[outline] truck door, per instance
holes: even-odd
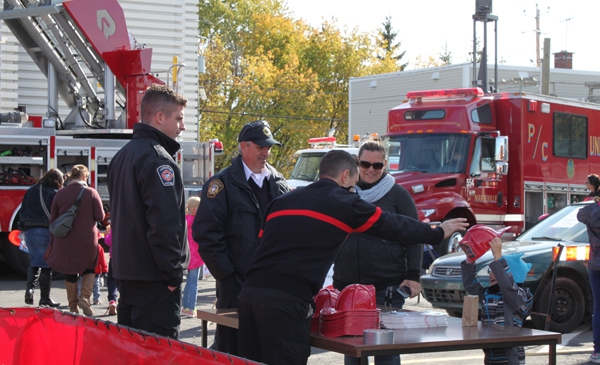
[[[507,158],[508,160],[507,151],[508,143],[505,137],[478,136],[475,141],[471,163],[469,170],[469,177],[467,180],[467,200],[475,213],[476,213],[477,223],[502,224],[504,219],[503,217],[507,210],[507,182],[506,176],[508,169]]]

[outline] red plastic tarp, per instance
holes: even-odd
[[[200,364],[226,364],[235,365],[258,364],[254,362],[180,341],[121,326],[95,318],[83,316],[48,308],[0,308],[0,364],[7,365],[12,364],[16,365],[29,364],[43,365],[48,364],[72,365],[159,364],[195,365]]]

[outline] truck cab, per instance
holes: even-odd
[[[407,95],[408,101],[389,111],[388,132],[384,137],[388,159],[388,170],[412,195],[416,205],[430,221],[434,222],[459,217],[466,218],[470,224],[486,223],[496,228],[504,227],[504,222],[498,218],[506,212],[507,200],[507,185],[505,176],[508,172],[508,139],[500,135],[493,117],[493,99],[484,95],[481,89],[454,89],[424,92],[412,92]],[[441,255],[459,250],[458,242],[462,237],[462,232],[457,232],[437,250]]]
[[[336,137],[324,137],[310,138],[308,141],[310,148],[297,151],[295,154],[297,158],[294,168],[287,182],[290,188],[294,189],[308,185],[313,182],[318,180],[319,166],[321,160],[325,154],[331,150],[343,150],[356,156],[358,153],[359,148],[355,146],[336,144]]]

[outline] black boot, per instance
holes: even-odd
[[[40,295],[39,306],[59,307],[60,303],[54,302],[50,297],[51,276],[51,272],[49,273],[42,272],[39,279],[40,285]]]
[[[33,296],[35,287],[39,279],[39,272],[40,268],[38,267],[29,266],[27,273],[27,280],[25,296],[25,303],[33,306],[33,300],[34,302]]]

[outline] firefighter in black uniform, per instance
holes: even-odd
[[[257,239],[267,205],[275,198],[290,190],[283,176],[267,163],[271,146],[280,144],[273,137],[268,124],[263,121],[256,121],[243,126],[238,138],[240,155],[234,158],[231,165],[206,182],[202,190],[201,202],[192,227],[193,237],[199,247],[199,252],[211,274],[216,278],[216,308],[237,308],[238,296],[245,278],[246,267],[254,253]],[[237,330],[218,324],[212,348],[224,352],[237,355]]]
[[[254,256],[248,267],[246,278],[239,299],[239,344],[240,356],[269,364],[305,364],[310,354],[310,323],[314,304],[312,299],[322,287],[328,271],[348,234],[358,232],[373,235],[387,240],[438,244],[454,231],[464,229],[467,225],[464,219],[448,220],[435,229],[414,219],[385,211],[359,198],[357,194],[351,192],[358,179],[358,164],[356,158],[342,150],[332,150],[323,157],[319,169],[319,181],[274,200],[268,208],[264,225]]]
[[[154,85],[144,93],[141,108],[142,122],[134,125],[132,140],[115,155],[108,167],[108,187],[111,205],[112,249],[111,264],[120,294],[117,318],[119,324],[178,339],[179,333],[181,302],[181,286],[184,271],[189,261],[189,252],[185,214],[185,198],[181,173],[173,157],[181,146],[174,140],[185,128],[183,118],[187,99],[162,85]]]

